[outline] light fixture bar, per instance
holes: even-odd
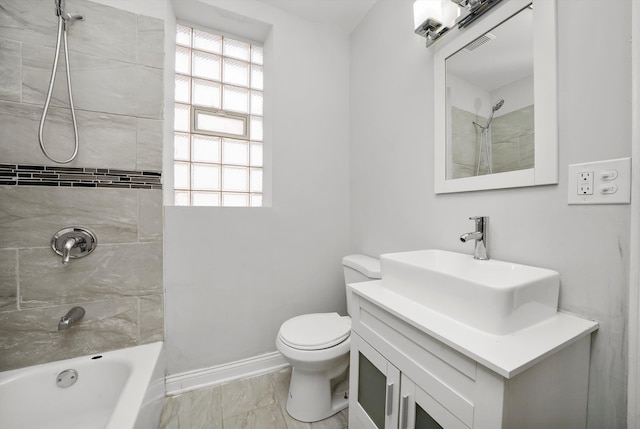
[[[415,33],[426,38],[426,46],[428,47],[448,31],[452,26],[456,24],[455,19],[460,11],[457,6],[448,0],[416,0],[413,5],[414,11],[414,21]]]
[[[458,4],[458,6],[465,8],[468,12],[464,15],[460,16],[456,21],[459,28],[465,28],[502,1],[503,0],[464,0],[460,1],[452,0],[453,2]]]

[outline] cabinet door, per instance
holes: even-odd
[[[399,429],[469,429],[468,427],[405,375],[403,374],[401,378]]]
[[[350,382],[350,414],[349,429],[398,429],[398,411],[400,388],[400,372],[379,353],[352,331]]]

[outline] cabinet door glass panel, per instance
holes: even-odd
[[[441,425],[440,425],[425,411],[418,405],[416,404],[415,429],[443,429]]]
[[[378,428],[384,428],[385,424],[385,410],[386,388],[386,376],[381,372],[365,357],[359,352],[358,389],[358,401],[363,409],[373,421]]]

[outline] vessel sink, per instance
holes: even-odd
[[[556,314],[559,294],[559,273],[551,270],[496,260],[475,260],[471,255],[439,250],[422,250],[381,255],[382,286],[429,309],[479,330],[494,335],[507,335],[541,322]]]

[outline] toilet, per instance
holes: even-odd
[[[292,373],[286,409],[290,416],[299,421],[310,422],[322,420],[348,407],[348,373],[351,329],[351,320],[349,316],[341,316],[336,312],[307,314],[294,317],[282,323],[276,341],[276,347],[292,367]],[[350,314],[351,291],[347,284],[380,279],[380,260],[364,255],[350,255],[343,258],[343,264],[347,297],[347,310]]]

